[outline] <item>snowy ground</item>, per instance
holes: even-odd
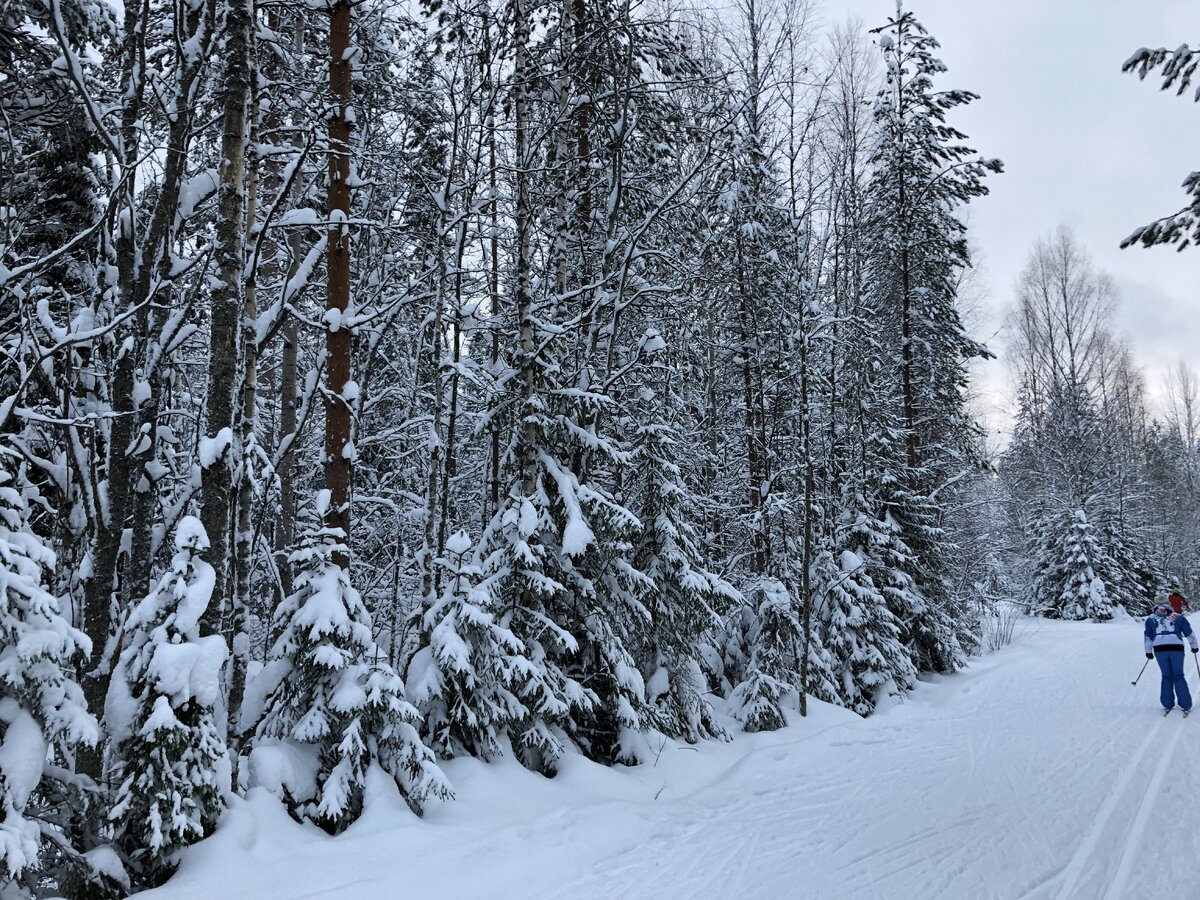
[[[1120,898],[1197,894],[1200,843],[1193,776],[1200,768],[1200,711],[1189,720],[1160,714],[1154,663],[1136,688],[1129,686],[1142,662],[1139,622],[1125,619],[1104,625],[1046,622],[1021,623],[1017,645],[974,663],[968,672],[924,684],[904,702],[866,720],[825,705],[784,731],[696,749],[667,745],[655,765],[611,771],[574,758],[553,782],[528,773],[515,764],[456,761],[447,768],[460,799],[432,809],[419,821],[382,789],[358,824],[336,840],[292,822],[272,799],[258,792],[231,810],[217,836],[191,850],[169,887],[145,896],[169,900],[256,898],[579,898]],[[1197,690],[1195,663],[1188,683]]]

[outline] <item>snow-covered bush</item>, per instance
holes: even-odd
[[[422,646],[408,665],[406,689],[410,700],[421,713],[425,738],[439,754],[449,757],[465,754],[487,759],[498,755],[509,726],[524,719],[529,713],[515,692],[529,665],[522,643],[507,629],[497,624],[495,616],[496,603],[489,582],[482,579],[482,570],[470,561],[473,545],[466,532],[457,532],[448,539],[444,556],[436,561],[445,579],[439,597],[421,617]]]
[[[377,646],[372,634],[370,615],[358,592],[351,586],[347,569],[337,561],[348,555],[343,530],[320,525],[331,501],[328,490],[318,494],[314,513],[289,560],[298,567],[294,592],[278,607],[277,623],[282,631],[271,652],[270,677],[277,679],[257,730],[259,736],[312,748],[317,758],[315,793],[310,801],[291,797],[294,814],[314,821],[330,832],[340,832],[360,815],[368,767],[375,761],[390,775],[411,807],[418,812],[425,798],[449,796],[449,786],[418,731],[419,713],[404,699],[403,682]]]
[[[117,785],[109,818],[135,886],[159,885],[174,869],[176,851],[207,836],[215,826],[228,793],[230,766],[222,728],[215,710],[221,696],[220,674],[228,652],[222,635],[200,635],[200,622],[212,599],[215,571],[200,556],[210,545],[201,521],[190,516],[181,519],[175,534],[176,551],[169,568],[149,595],[134,607],[126,619],[124,645],[112,678],[106,705],[106,722],[112,735],[112,775]]]
[[[47,760],[53,758],[61,765],[69,748],[98,741],[97,723],[87,710],[83,694],[72,675],[72,658],[90,652],[90,641],[61,615],[58,600],[45,589],[46,574],[55,564],[55,556],[28,528],[26,503],[14,486],[12,475],[0,466],[0,883],[24,884],[31,894],[44,836],[52,836],[57,850],[75,855],[58,824],[48,784]],[[75,860],[86,866],[81,856]]]

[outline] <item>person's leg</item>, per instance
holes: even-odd
[[[1168,653],[1154,653],[1155,659],[1160,669],[1161,673],[1160,701],[1164,709],[1170,709],[1174,706],[1173,685],[1171,667]]]
[[[1174,690],[1178,704],[1183,709],[1191,709],[1192,701],[1189,688],[1186,681],[1186,672],[1184,664],[1186,654],[1182,651],[1169,654],[1173,658],[1171,662]]]

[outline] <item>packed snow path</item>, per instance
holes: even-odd
[[[1161,716],[1154,662],[1135,689],[1130,684],[1143,660],[1137,620],[1102,625],[1048,622],[1024,623],[1016,645],[975,663],[963,673],[921,685],[907,700],[866,721],[822,704],[809,719],[775,735],[742,736],[732,745],[666,746],[656,765],[610,771],[574,759],[554,782],[526,773],[513,763],[454,762],[448,769],[460,798],[417,820],[381,790],[361,822],[337,840],[293,823],[261,792],[232,810],[218,835],[193,850],[161,898],[393,898],[403,896],[458,898],[1044,898],[1125,898],[1193,894],[1200,875],[1197,775],[1200,770],[1200,717]],[[1198,696],[1196,666],[1188,653],[1189,683]]]

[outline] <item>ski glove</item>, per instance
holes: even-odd
[[[1153,654],[1151,653],[1146,653],[1146,657],[1149,661],[1149,659],[1153,659]],[[1197,651],[1192,651],[1195,652]]]

